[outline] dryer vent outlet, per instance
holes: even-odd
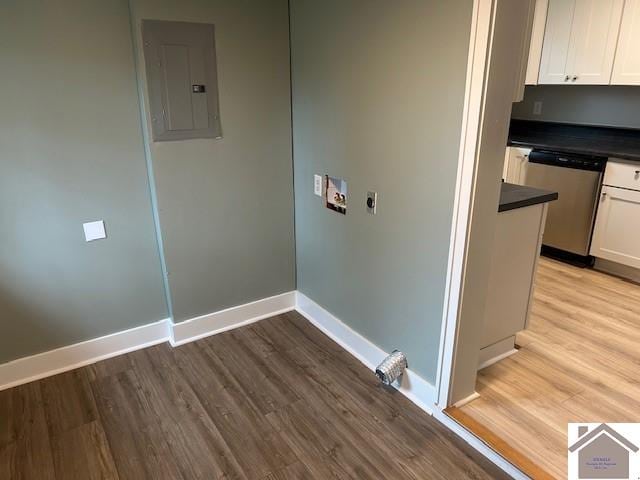
[[[400,377],[408,366],[407,360],[405,354],[397,350],[385,358],[383,362],[377,367],[375,373],[384,385],[390,385]]]

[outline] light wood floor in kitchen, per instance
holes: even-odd
[[[173,349],[166,344],[146,349],[0,393],[0,480],[81,480],[104,479],[159,480],[230,479],[270,480],[341,479],[486,480],[509,478],[443,426],[400,395],[381,388],[372,372],[296,313],[290,313]]]
[[[517,342],[521,347],[517,354],[480,371],[476,390],[482,396],[459,409],[483,425],[558,479],[566,479],[567,463],[567,422],[640,422],[640,286],[605,274],[541,258],[537,275],[530,329],[518,335]]]

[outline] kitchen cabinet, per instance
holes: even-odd
[[[624,0],[549,0],[538,82],[540,84],[610,84],[622,15]]]
[[[640,191],[628,190],[616,187],[604,186],[602,190],[600,204],[595,227],[591,250],[593,256],[636,268],[640,268],[640,216]]]
[[[596,219],[590,254],[595,257],[638,269],[640,269],[640,216],[640,164],[611,161],[607,165],[604,182],[600,197],[600,202]]]
[[[547,18],[548,6],[549,0],[536,0],[534,14],[529,53],[525,81],[525,85],[536,85],[538,81],[544,36]]]
[[[528,160],[528,156],[531,151],[530,148],[508,147],[506,152],[504,169],[503,172],[503,178],[505,182],[522,185],[524,182],[526,167]]]
[[[519,32],[520,40],[520,50],[522,53],[520,60],[519,72],[516,78],[515,94],[513,101],[520,102],[524,100],[525,87],[530,70],[529,63],[531,57],[530,50],[531,46],[536,44],[532,40],[532,36],[535,29],[534,25],[537,12],[537,0],[525,0],[522,2],[523,8],[527,9],[527,14],[520,17],[524,23],[520,28],[515,30]],[[513,42],[517,41],[514,37]]]
[[[640,85],[640,48],[637,47],[640,45],[640,0],[626,0],[623,13],[618,44],[614,64],[611,84],[620,85]]]
[[[517,333],[527,328],[537,266],[545,223],[548,202],[537,204],[498,213],[493,249],[487,252],[491,257],[491,264],[488,282],[489,286],[486,301],[478,368],[483,368],[515,352],[515,337]]]

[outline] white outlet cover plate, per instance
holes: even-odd
[[[88,242],[92,241],[106,238],[106,233],[105,228],[104,221],[100,220],[100,221],[89,222],[83,224],[83,227],[86,241]]]
[[[323,183],[321,175],[314,175],[314,194],[318,196],[322,196],[322,183]]]

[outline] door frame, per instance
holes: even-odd
[[[436,382],[435,417],[503,470],[516,479],[528,479],[524,473],[495,451],[482,440],[445,413],[446,408],[476,397],[475,386],[480,341],[468,327],[478,322],[477,310],[484,312],[483,294],[473,293],[473,288],[486,286],[490,271],[476,261],[488,239],[492,242],[497,220],[497,197],[504,159],[512,102],[522,99],[536,0],[520,0],[516,11],[524,28],[520,61],[525,63],[520,69],[513,69],[515,58],[509,64],[509,47],[513,53],[513,39],[506,36],[511,18],[503,13],[516,4],[516,0],[474,0],[457,173],[447,269],[442,324]],[[455,388],[459,382],[471,387],[470,394],[464,399]],[[475,226],[492,217],[494,223],[484,229]],[[466,375],[456,375],[459,369],[467,369]],[[469,303],[479,305],[479,309],[470,308]],[[465,343],[465,349],[457,348],[461,342]],[[497,183],[492,185],[493,172]],[[509,86],[514,94],[509,97]],[[494,130],[500,134],[489,135]],[[488,215],[493,211],[495,216]]]
[[[515,0],[474,0],[462,125],[450,242],[438,365],[436,379],[436,410],[442,410],[454,404],[458,405],[477,396],[474,389],[476,374],[474,356],[479,352],[479,341],[464,330],[482,321],[477,312],[484,311],[483,295],[474,291],[484,292],[489,274],[488,265],[477,261],[479,244],[489,245],[495,228],[495,222],[484,229],[476,225],[497,220],[497,202],[512,102],[521,100],[536,0],[523,0],[515,7]],[[522,32],[523,45],[520,58],[507,43],[515,40],[507,35],[512,31]],[[512,68],[519,59],[524,69]],[[495,219],[488,214],[490,208],[495,208]],[[513,94],[503,89],[513,84]],[[456,388],[461,382],[466,384],[465,388]],[[514,12],[522,18],[509,17]],[[517,24],[524,26],[524,30],[518,30]],[[465,348],[457,348],[462,341]],[[471,302],[475,308],[469,308]]]
[[[460,314],[469,239],[471,218],[477,165],[478,148],[486,90],[486,69],[490,46],[494,11],[494,0],[474,0],[462,125],[450,242],[441,334],[438,364],[436,377],[437,405],[443,409],[449,406],[449,402],[454,365],[458,322]]]

